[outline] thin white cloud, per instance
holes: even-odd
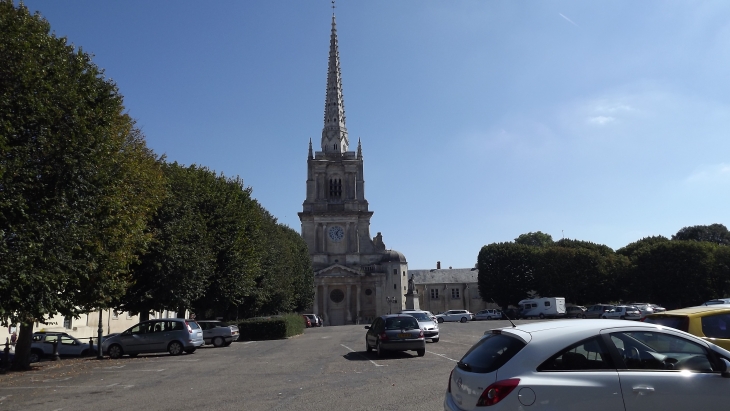
[[[700,184],[726,183],[730,182],[730,164],[724,163],[700,167],[694,171],[691,175],[684,179],[685,184]]]
[[[569,22],[577,27],[580,27],[577,24],[567,17],[561,13],[559,13],[560,16]]]
[[[588,122],[594,124],[598,124],[596,125],[602,126],[612,122],[615,121],[615,117],[605,116],[595,116],[597,117],[592,117],[588,119]]]
[[[600,112],[613,113],[621,111],[632,111],[634,110],[631,106],[624,104],[617,103],[612,105],[600,105],[596,106],[595,111]]]

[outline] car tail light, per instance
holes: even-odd
[[[384,332],[380,334],[379,337],[381,341],[387,341],[388,339],[388,337],[386,333]]]
[[[503,399],[518,386],[520,379],[510,379],[498,381],[492,384],[486,388],[480,397],[476,405],[477,406],[488,406],[495,405]]]
[[[419,334],[419,338],[425,338],[423,330],[420,330]]]
[[[451,381],[453,374],[453,368],[452,370],[449,377],[448,384],[447,392],[450,393],[451,393]]]
[[[185,321],[185,324],[189,333],[191,334],[193,333],[192,329],[187,321]]]

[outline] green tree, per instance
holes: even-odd
[[[669,239],[663,236],[652,236],[650,237],[646,237],[641,239],[617,250],[616,249],[616,253],[631,258],[656,244],[664,242],[671,241]]]
[[[701,225],[686,227],[679,230],[676,234],[672,236],[672,240],[704,241],[724,245],[730,245],[730,233],[724,225],[718,223],[710,225]]]
[[[534,289],[535,283],[534,276],[536,251],[535,247],[511,243],[495,243],[481,247],[477,260],[478,276],[478,287],[481,298],[486,301],[495,301],[500,307],[507,308],[510,304],[514,304],[527,297],[527,293]]]
[[[220,205],[215,200],[214,188],[217,176],[208,169],[195,166],[185,167],[173,163],[164,165],[163,169],[166,179],[167,194],[164,202],[149,225],[153,238],[148,251],[132,268],[134,284],[124,297],[121,305],[124,310],[140,313],[142,319],[147,319],[150,311],[159,311],[170,309],[181,311],[192,308],[193,302],[199,299],[205,293],[215,269],[216,256],[212,245],[216,234],[209,229],[211,216],[210,211]]]
[[[675,308],[696,305],[708,299],[714,298],[719,291],[715,289],[719,280],[715,277],[721,273],[716,265],[714,257],[718,245],[708,242],[686,241],[660,242],[651,247],[645,249],[634,257],[633,262],[635,267],[630,278],[631,298],[646,300],[659,303],[671,308]]]
[[[531,232],[526,234],[522,234],[514,240],[515,243],[529,246],[546,247],[552,245],[554,242],[551,236],[547,234],[546,234],[539,231],[535,232]]]
[[[129,279],[127,267],[147,242],[144,226],[160,201],[162,180],[155,156],[146,148],[142,136],[124,111],[122,97],[114,83],[104,78],[102,70],[92,63],[89,55],[50,34],[50,24],[39,15],[31,15],[24,5],[16,7],[11,0],[0,0],[0,177],[0,318],[3,323],[21,323],[14,368],[27,368],[33,322],[54,314],[75,315],[85,310],[107,306],[127,287]]]
[[[212,191],[214,192],[207,211],[208,230],[211,236],[211,247],[214,258],[214,269],[208,280],[208,284],[203,295],[193,303],[196,313],[206,318],[221,317],[228,319],[237,319],[239,314],[239,307],[244,305],[253,291],[255,284],[255,277],[261,272],[260,256],[262,252],[262,232],[259,205],[251,196],[251,189],[243,187],[243,181],[239,178],[229,179],[220,174],[213,183]]]

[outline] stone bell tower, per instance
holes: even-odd
[[[313,311],[323,316],[327,325],[350,324],[363,321],[388,311],[400,310],[403,306],[406,279],[407,263],[401,253],[386,249],[380,233],[372,239],[370,235],[370,220],[373,214],[365,197],[364,165],[361,143],[358,139],[357,151],[349,151],[349,140],[346,122],[335,14],[332,18],[323,127],[321,137],[321,151],[314,152],[310,138],[307,163],[306,197],[303,203],[302,212],[298,213],[302,226],[302,235],[308,246],[315,274],[315,300]]]

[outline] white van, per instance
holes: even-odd
[[[543,298],[526,299],[519,302],[519,306],[521,311],[521,317],[524,318],[537,317],[542,319],[547,317],[551,318],[564,317],[566,313],[565,298],[561,297],[545,297]]]

